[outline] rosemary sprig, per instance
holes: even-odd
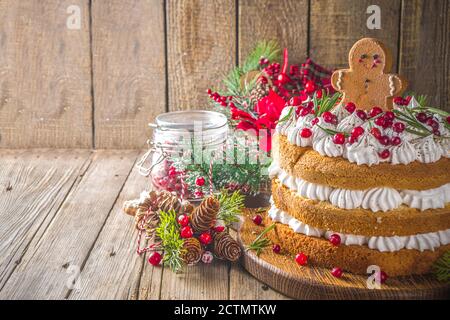
[[[340,133],[344,134],[345,137],[349,137],[351,135],[348,133],[344,132],[340,132],[332,129],[326,128],[323,127],[317,124],[315,125],[325,132],[330,135],[334,135],[338,133]]]
[[[406,128],[408,132],[419,135],[420,136],[427,136],[433,134],[430,130],[417,120],[412,111],[408,108],[404,108],[405,112],[403,112],[399,110],[394,109],[393,111],[396,115],[398,119],[404,122],[410,126],[412,128]]]
[[[325,112],[330,111],[336,104],[341,97],[341,93],[337,92],[331,96],[328,95],[323,93],[322,97],[318,100],[316,92],[313,96],[313,99],[314,109],[316,116],[319,117]]]
[[[295,108],[291,107],[287,115],[286,115],[282,118],[278,120],[278,123],[288,121],[286,120],[290,119],[291,116],[294,109]]]
[[[156,230],[156,234],[161,240],[164,251],[163,263],[167,266],[174,272],[178,272],[182,269],[183,265],[183,261],[181,257],[184,251],[183,247],[184,241],[180,236],[179,227],[176,217],[176,212],[173,210],[166,212],[160,212],[160,224]]]
[[[262,251],[270,244],[270,240],[264,237],[265,235],[275,227],[275,224],[271,224],[271,225],[265,228],[254,240],[247,248],[247,250],[255,250],[257,255],[258,257]]]
[[[218,219],[223,220],[227,226],[234,222],[239,222],[239,215],[243,209],[244,205],[245,196],[238,191],[236,191],[230,194],[229,192],[224,190],[220,193],[219,199],[220,207],[218,215]]]
[[[432,268],[434,274],[437,279],[438,280],[442,282],[450,282],[450,251],[446,251],[443,256],[435,262]]]

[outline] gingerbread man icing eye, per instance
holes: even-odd
[[[407,85],[407,81],[396,74],[389,73],[392,66],[392,56],[386,46],[378,40],[371,38],[365,38],[356,42],[349,52],[349,69],[344,69],[336,70],[332,76],[332,84],[334,89],[343,93],[342,105],[352,101],[359,109],[369,110],[374,106],[379,106],[385,110],[390,110],[393,108],[392,101],[393,97],[402,93],[405,89]]]

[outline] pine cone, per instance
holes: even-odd
[[[255,85],[255,86],[250,93],[250,96],[251,100],[255,102],[255,103],[265,97],[269,94],[270,84],[266,82],[260,81],[258,81]]]
[[[242,251],[240,246],[228,233],[224,232],[214,233],[214,251],[217,257],[228,260],[233,262],[238,260],[241,255]]]
[[[215,221],[216,220],[220,205],[218,200],[214,197],[209,197],[204,199],[199,206],[195,208],[191,216],[191,224],[195,232],[203,232],[208,230],[214,227]]]
[[[180,214],[191,215],[194,209],[194,207],[189,201],[185,200],[181,203],[181,205]]]
[[[203,252],[203,250],[200,241],[197,239],[192,237],[184,240],[183,249],[185,250],[183,254],[182,253],[182,258],[185,263],[189,265],[193,265],[197,263],[201,260]]]
[[[176,194],[166,191],[161,191],[158,196],[157,201],[157,205],[160,210],[166,212],[173,210],[174,210],[178,215],[181,207],[181,203]]]

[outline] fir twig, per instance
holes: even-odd
[[[160,224],[156,230],[156,234],[161,240],[164,251],[163,263],[167,266],[174,272],[178,272],[182,269],[183,265],[183,261],[181,257],[183,253],[183,248],[184,240],[180,237],[179,226],[177,222],[176,216],[176,212],[173,210],[166,212],[160,212]]]
[[[277,41],[272,40],[270,41],[262,41],[258,43],[254,49],[245,60],[242,66],[242,72],[245,73],[259,68],[259,61],[262,56],[272,62],[280,60],[281,56],[281,49]]]
[[[450,251],[446,251],[443,256],[435,262],[432,269],[436,279],[442,282],[450,282]]]
[[[257,236],[254,240],[247,248],[247,250],[255,250],[258,257],[262,251],[270,244],[270,240],[264,237],[265,235],[275,227],[275,224],[271,224],[271,225],[267,227],[262,231],[260,235]]]
[[[330,135],[334,135],[338,133],[342,133],[345,137],[349,137],[351,135],[348,133],[344,132],[340,132],[332,129],[326,128],[323,127],[317,124],[315,125],[325,132]]]
[[[317,93],[314,93],[313,97],[313,101],[314,109],[316,116],[319,117],[325,112],[332,110],[334,106],[335,106],[342,95],[341,93],[337,92],[331,96],[330,96],[324,92],[322,92],[323,94],[321,98],[317,98]]]
[[[244,202],[245,198],[238,190],[230,194],[229,192],[224,190],[220,193],[219,199],[220,207],[218,215],[218,219],[223,220],[227,226],[234,222],[239,222],[239,217],[238,217],[242,210],[244,206]]]

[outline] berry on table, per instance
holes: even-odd
[[[154,252],[149,256],[148,261],[151,265],[156,266],[160,263],[162,259],[162,255],[161,254],[157,252]]]
[[[339,246],[341,243],[341,238],[339,234],[332,234],[329,239],[330,242],[335,246]]]
[[[179,224],[179,225],[183,226],[183,227],[188,225],[189,223],[189,217],[187,215],[183,214],[184,215],[180,215],[177,219],[177,220]]]
[[[256,225],[260,225],[262,222],[262,216],[258,214],[256,215],[252,218],[253,223]]]
[[[331,273],[334,277],[339,278],[341,278],[343,274],[343,273],[342,269],[338,267],[334,267],[331,271]]]
[[[281,250],[281,248],[279,244],[274,244],[272,247],[272,251],[277,254],[279,254]]]
[[[202,233],[199,237],[199,240],[202,244],[207,245],[212,242],[212,237],[210,233],[206,232]]]
[[[193,236],[193,232],[191,227],[189,226],[185,226],[181,229],[180,234],[182,238],[191,238]]]
[[[302,266],[306,265],[308,261],[308,257],[303,253],[298,253],[295,258],[295,260],[298,264]]]

